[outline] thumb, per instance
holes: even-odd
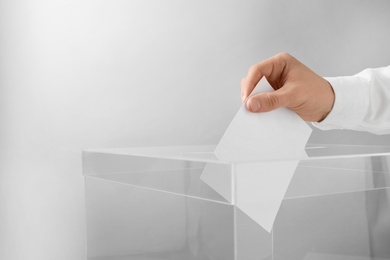
[[[274,110],[278,108],[286,106],[286,99],[284,96],[283,92],[279,90],[276,90],[278,91],[262,93],[251,96],[247,101],[246,104],[247,109],[252,112],[266,112]]]

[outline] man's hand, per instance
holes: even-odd
[[[267,112],[282,107],[286,107],[294,111],[305,121],[318,122],[322,121],[328,115],[332,108],[335,98],[333,90],[330,84],[323,78],[318,75],[296,59],[287,53],[281,53],[254,65],[250,69],[246,77],[241,80],[241,93],[243,102],[246,102],[247,109],[252,112]],[[275,90],[275,92],[263,93],[248,97],[257,84],[264,75],[268,81]]]

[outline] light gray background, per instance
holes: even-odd
[[[198,144],[216,143],[240,105],[240,82],[250,65],[282,51],[288,51],[323,76],[351,75],[365,68],[390,65],[390,1],[287,1],[160,1],[100,0],[88,1],[0,0],[0,120],[0,259],[15,260],[38,259],[77,260],[85,257],[84,187],[81,171],[81,150],[85,148]],[[390,144],[389,138],[343,131],[314,132],[312,142]]]

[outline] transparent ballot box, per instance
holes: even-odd
[[[372,146],[307,145],[304,154],[286,158],[262,158],[252,154],[239,160],[218,158],[213,152],[216,146],[194,146],[104,149],[83,151],[83,173],[85,177],[88,259],[111,260],[311,260],[374,260],[390,259],[390,147]]]

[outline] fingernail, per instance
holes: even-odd
[[[259,111],[260,107],[261,107],[260,102],[256,99],[251,98],[253,99],[249,100],[249,106],[251,111],[255,112]]]

